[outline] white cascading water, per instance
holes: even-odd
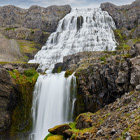
[[[45,137],[48,133],[48,129],[60,124],[71,122],[73,117],[74,106],[76,91],[75,92],[76,86],[76,79],[74,75],[74,74],[70,76],[67,78],[64,77],[65,72],[62,72],[58,74],[52,74],[51,72],[47,72],[47,75],[40,75],[36,83],[35,90],[34,89],[33,104],[32,110],[33,112],[33,126],[34,128],[33,133],[30,137],[30,139],[35,140],[44,140]]]
[[[86,51],[97,51],[114,50],[116,46],[116,41],[112,29],[115,29],[115,24],[112,19],[107,12],[103,11],[99,8],[95,9],[79,9],[73,10],[60,21],[56,32],[52,33],[49,38],[45,46],[43,46],[41,50],[35,55],[34,59],[29,61],[29,63],[39,63],[42,70],[45,71],[45,68],[52,69],[57,62],[63,62],[63,57],[72,54],[79,52]],[[32,140],[43,140],[48,133],[48,129],[56,125],[62,124],[66,122],[72,121],[72,117],[74,109],[75,95],[76,91],[74,90],[76,86],[76,79],[73,75],[68,78],[64,78],[64,72],[57,74],[53,74],[49,72],[45,75],[40,75],[37,81],[35,88],[33,100],[33,108],[32,106],[33,114],[33,126],[34,130],[33,130]]]
[[[44,70],[47,68],[53,68],[55,63],[63,61],[63,57],[72,54],[79,52],[86,51],[103,51],[108,50],[112,51],[115,50],[116,44],[114,34],[112,29],[115,29],[115,24],[111,16],[105,11],[103,11],[99,8],[94,8],[96,9],[79,9],[73,10],[68,14],[60,21],[57,29],[56,32],[52,33],[49,38],[45,46],[43,46],[41,50],[35,55],[34,59],[29,61],[31,63],[37,63],[41,64],[40,67]]]

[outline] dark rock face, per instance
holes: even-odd
[[[56,63],[57,68],[61,67],[63,71],[68,69],[72,71],[76,70],[77,84],[78,89],[77,91],[76,112],[76,116],[81,112],[95,112],[106,105],[107,104],[114,102],[117,98],[119,98],[126,92],[132,91],[139,87],[140,81],[139,82],[140,76],[140,70],[139,63],[140,65],[140,60],[139,55],[140,57],[139,48],[139,43],[137,43],[133,46],[132,46],[131,50],[125,50],[124,52],[120,51],[116,51],[113,55],[111,52],[90,52],[80,53],[68,56],[64,58],[64,63],[59,64],[57,65]]]
[[[9,73],[3,69],[0,69],[0,84],[1,82],[0,87],[0,131],[6,130],[7,128],[8,127],[9,127],[11,122],[10,118],[10,114],[9,110],[13,109],[14,105],[15,105],[15,101],[16,99],[14,94],[11,93],[13,93],[13,89],[11,87],[12,84]]]
[[[25,76],[20,79],[21,85],[17,82],[19,77],[18,76],[22,77],[21,76],[24,72],[26,70],[35,68],[35,70],[38,66],[38,64],[18,64],[14,63],[12,64],[9,63],[5,64],[0,64],[0,140],[10,140],[12,136],[13,137],[15,136],[22,131],[26,132],[27,130],[28,132],[31,127],[31,124],[28,123],[31,122],[31,118],[30,114],[32,102],[32,94],[34,87],[35,81],[31,83],[29,83]],[[11,72],[16,69],[17,73],[15,76],[15,77],[10,75],[10,71]],[[24,135],[23,132],[22,135]]]
[[[0,27],[15,28],[23,27],[33,29],[39,29],[43,31],[52,32],[53,32],[56,30],[56,26],[57,26],[59,20],[63,18],[64,16],[70,12],[71,8],[69,5],[61,6],[51,6],[47,8],[43,8],[38,6],[32,6],[28,9],[23,9],[10,5],[11,6],[6,6],[0,7]]]
[[[81,70],[81,72],[77,72],[76,74],[78,81],[78,93],[80,93],[83,97],[85,105],[85,110],[88,111],[94,112],[98,110],[107,104],[108,104],[115,101],[116,99],[121,97],[125,92],[127,92],[135,90],[137,85],[139,85],[140,81],[140,68],[139,63],[140,65],[140,60],[139,56],[133,58],[129,58],[123,59],[119,56],[113,56],[109,58],[108,58],[106,64],[102,64],[96,63],[88,67],[87,69]]]
[[[110,3],[104,3],[100,5],[102,6],[100,6],[102,10],[107,11],[114,20],[116,24],[117,28],[122,29],[120,28],[124,27],[128,30],[130,30],[134,28],[136,25],[137,27],[140,21],[140,0],[136,0],[136,1],[131,4],[132,5],[118,6],[114,5]]]

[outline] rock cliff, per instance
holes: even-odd
[[[56,30],[56,26],[57,26],[59,20],[63,18],[64,16],[70,12],[71,8],[69,5],[61,6],[52,6],[45,8],[37,6],[32,6],[28,9],[21,9],[21,8],[10,5],[8,6],[6,6],[0,7],[0,27],[13,28],[20,28],[22,27],[32,29],[39,29],[43,31],[49,32],[53,32]]]
[[[117,29],[122,30],[122,34],[124,34],[127,38],[128,39],[133,38],[140,37],[139,30],[140,32],[140,7],[139,9],[140,5],[140,0],[137,0],[135,1],[131,4],[130,5],[118,6],[115,5],[107,2],[108,3],[104,3],[100,5],[101,9],[108,12],[115,22]]]
[[[0,46],[0,56],[4,57],[0,57],[1,61],[12,62],[26,62],[34,57],[34,56],[41,48],[46,42],[50,34],[51,33],[55,31],[58,23],[60,19],[61,19],[67,14],[70,12],[71,8],[69,5],[59,6],[51,6],[47,8],[45,8],[37,6],[32,6],[28,9],[21,9],[21,8],[10,5],[6,6],[0,7],[0,40],[2,43]]]
[[[14,63],[1,63],[0,66],[0,140],[21,139],[22,137],[25,139],[27,132],[31,131],[32,125],[31,113],[32,99],[32,94],[36,80],[38,76],[38,74],[35,70],[38,66],[38,64],[30,64],[22,63],[24,64]],[[18,135],[20,135],[19,139]]]
[[[114,102],[117,98],[120,98],[125,92],[134,91],[138,86],[139,88],[140,80],[140,66],[139,68],[140,61],[140,57],[139,59],[140,53],[140,44],[136,42],[136,44],[132,46],[130,50],[127,47],[127,49],[123,51],[105,52],[85,52],[72,55],[65,57],[64,58],[64,63],[59,63],[55,65],[54,71],[57,72],[59,68],[60,69],[63,70],[67,70],[71,75],[71,72],[76,71],[75,76],[76,74],[77,80],[77,92],[76,111],[75,111],[77,116],[79,112],[88,112],[86,111],[94,112],[98,110],[107,104]]]

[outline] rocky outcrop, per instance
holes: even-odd
[[[17,135],[20,134],[21,136],[20,138],[31,129],[32,123],[31,114],[32,98],[32,94],[36,80],[38,76],[37,72],[35,70],[38,66],[38,64],[30,64],[22,63],[24,64],[14,63],[5,63],[1,64],[0,65],[0,139],[3,140],[10,140],[11,138],[16,139]]]
[[[71,9],[71,7],[67,5],[61,6],[51,6],[47,8],[43,8],[38,6],[32,6],[28,9],[23,9],[10,5],[6,6],[0,7],[0,42],[3,42],[0,46],[0,57],[1,55],[0,61],[9,62],[26,62],[33,58],[34,56],[41,48],[46,42],[50,34],[51,33],[55,31],[58,23],[60,19],[62,19],[65,15],[69,13]]]
[[[140,66],[139,68],[140,60],[140,53],[139,48],[140,50],[140,44],[138,43],[137,43],[133,46],[132,46],[131,50],[118,51],[112,52],[85,52],[72,55],[68,56],[64,58],[64,63],[60,63],[56,64],[55,70],[60,69],[64,70],[68,70],[68,74],[69,73],[76,70],[75,74],[77,78],[77,98],[75,110],[76,114],[75,113],[76,117],[80,112],[95,112],[106,105],[107,104],[114,102],[117,98],[119,98],[126,92],[132,91],[136,89],[136,87],[139,88],[140,80],[139,82],[140,76]]]
[[[45,8],[37,6],[32,6],[28,9],[21,9],[21,8],[10,5],[8,6],[6,6],[0,7],[0,27],[13,28],[19,28],[23,27],[31,29],[39,29],[43,31],[52,32],[53,32],[56,30],[56,26],[57,26],[59,20],[63,18],[64,16],[70,12],[71,8],[69,5],[61,6],[52,6]]]
[[[140,0],[138,0],[134,1],[131,5],[117,6],[107,2],[107,3],[100,4],[102,5],[100,6],[102,10],[106,11],[111,15],[114,20],[116,24],[117,28],[122,29],[120,28],[124,27],[129,30],[133,29],[136,26],[138,26],[140,18],[140,8],[139,10],[140,4]]]
[[[108,3],[102,3],[100,7],[101,7],[101,9],[108,12],[109,14],[113,19],[116,25],[117,29],[121,29],[124,35],[128,37],[126,38],[134,38],[139,37],[140,33],[139,35],[140,25],[139,27],[140,21],[140,0],[138,0],[134,1],[131,5],[117,6],[113,4],[106,2]]]
[[[67,124],[62,124],[64,125],[59,125],[55,127],[48,130],[51,134],[57,134],[62,135],[65,130],[71,129],[71,127]]]
[[[132,56],[128,55],[118,55],[114,56],[106,57],[105,63],[93,63],[85,69],[81,69],[81,70],[76,72],[78,87],[78,93],[83,96],[83,98],[85,106],[85,110],[88,111],[94,112],[98,110],[107,104],[113,102],[118,98],[119,98],[126,92],[135,90],[137,85],[139,85],[140,83],[139,78],[140,80],[140,70],[139,63],[140,65],[140,60],[139,56],[132,58],[127,58]]]
[[[26,28],[20,27],[22,28],[0,28],[0,33],[5,36],[9,39],[24,40],[30,41],[34,41],[36,43],[45,44],[47,39],[50,34],[51,33],[45,32],[41,31],[43,30],[37,29],[32,29]]]

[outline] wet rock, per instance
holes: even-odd
[[[65,130],[71,129],[71,127],[67,124],[63,124],[65,125],[59,125],[55,127],[48,130],[49,132],[53,134],[57,134],[62,135],[63,134]]]
[[[109,14],[113,19],[116,25],[117,29],[120,29],[121,30],[124,37],[128,39],[133,38],[137,38],[139,36],[140,26],[139,27],[140,19],[140,11],[139,6],[140,8],[140,2],[139,0],[135,0],[132,4],[128,5],[121,6],[117,6],[113,4],[108,2],[100,4],[102,5],[100,6],[103,11],[107,11]]]

